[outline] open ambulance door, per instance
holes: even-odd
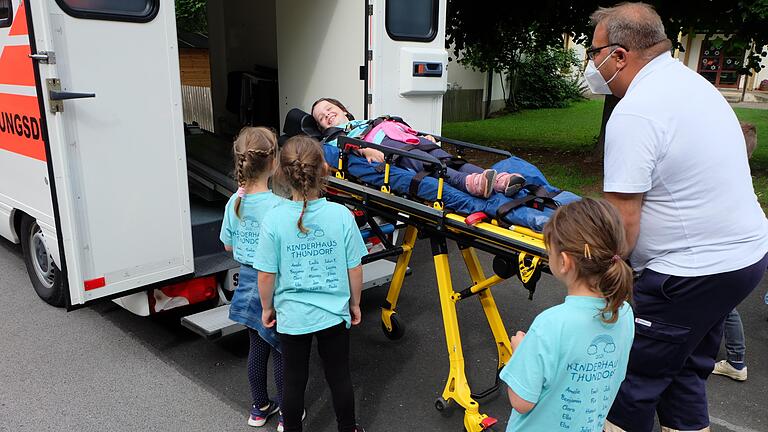
[[[445,48],[446,0],[369,0],[369,11],[367,36],[368,52],[367,78],[368,96],[367,118],[373,118],[385,114],[401,116],[415,129],[439,134],[441,130],[443,96],[447,88],[447,72],[448,54]]]
[[[43,119],[49,175],[58,241],[60,266],[67,276],[71,306],[193,273],[194,269],[184,141],[174,4],[173,0],[27,0],[32,56],[35,61],[40,108]]]

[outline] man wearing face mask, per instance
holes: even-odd
[[[709,431],[705,381],[713,368],[722,335],[725,316],[753,290],[760,281],[768,264],[768,222],[755,196],[742,133],[733,109],[710,83],[672,57],[662,20],[651,6],[641,3],[624,3],[611,8],[600,8],[590,17],[595,27],[585,79],[594,93],[615,95],[620,98],[605,128],[604,189],[606,198],[618,208],[625,224],[629,259],[638,276],[633,290],[636,333],[624,382],[605,422],[605,431],[652,431],[656,413],[663,431]]]

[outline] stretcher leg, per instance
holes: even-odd
[[[408,226],[405,231],[404,238],[402,245],[403,252],[399,257],[395,268],[387,295],[385,304],[382,308],[382,326],[386,336],[392,339],[398,339],[403,336],[404,328],[397,320],[395,310],[412,253],[417,237],[418,230],[412,226]]]
[[[478,294],[487,320],[493,334],[498,352],[498,370],[508,363],[512,354],[512,350],[508,334],[504,326],[494,299],[490,289],[485,289]],[[460,246],[464,260],[471,278],[476,285],[486,280],[483,270],[474,248]]]
[[[438,287],[450,364],[449,375],[442,396],[444,401],[454,401],[465,409],[464,424],[466,430],[470,432],[477,432],[487,429],[488,416],[479,412],[479,404],[472,398],[469,384],[466,377],[464,360],[457,315],[456,303],[461,297],[453,290],[447,251],[447,244],[445,238],[434,236],[431,240],[433,257],[435,265]],[[436,405],[441,402],[439,399]]]

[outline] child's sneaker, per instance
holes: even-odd
[[[277,432],[284,432],[284,424],[282,412],[279,413],[278,421]],[[302,420],[303,422],[306,417],[306,410],[304,410],[302,414]]]
[[[518,193],[522,189],[525,184],[525,178],[519,174],[502,172],[503,173],[498,173],[493,187],[496,192],[504,194],[507,197],[511,197]]]
[[[465,184],[467,190],[471,195],[486,198],[486,199],[492,194],[497,175],[496,171],[492,169],[488,169],[480,173],[476,173],[470,174],[466,177]]]
[[[279,407],[277,403],[273,401],[270,401],[266,408],[262,409],[258,407],[254,404],[252,407],[249,419],[248,420],[248,425],[255,427],[260,427],[264,426],[269,418],[270,417],[279,411]]]
[[[360,425],[356,425],[355,432],[365,432],[365,429],[361,426]]]

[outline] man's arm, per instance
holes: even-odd
[[[604,192],[605,199],[614,205],[618,210],[624,223],[627,245],[627,249],[626,254],[629,255],[635,247],[639,233],[641,212],[644,194],[642,193],[626,193]]]

